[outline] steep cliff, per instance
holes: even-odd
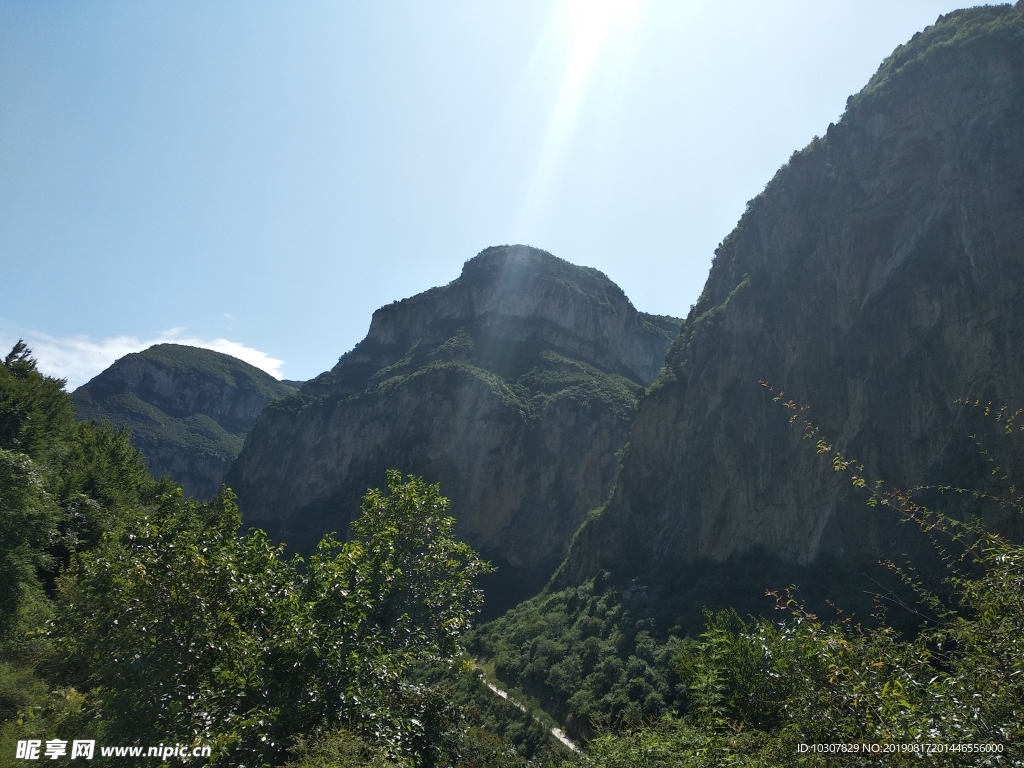
[[[865,506],[865,496],[832,471],[830,455],[818,456],[758,382],[766,380],[801,404],[835,449],[864,462],[867,476],[904,488],[939,483],[976,487],[985,472],[968,436],[987,429],[957,397],[1024,405],[1024,36],[1024,6],[1014,7],[985,7],[951,13],[895,51],[861,93],[851,98],[843,118],[791,159],[749,205],[736,228],[718,248],[705,289],[666,358],[666,370],[640,405],[613,500],[581,530],[560,579],[576,583],[606,567],[620,578],[692,564],[770,558],[794,564],[867,562],[920,547],[912,526],[901,526],[890,510]],[[989,521],[1019,536],[1020,517]],[[957,514],[975,513],[978,505],[964,502]]]
[[[174,344],[159,344],[139,353],[128,354],[72,393],[78,419],[106,421],[132,430],[132,441],[143,453],[148,467],[156,477],[170,475],[189,494],[201,499],[211,498],[221,485],[226,471],[241,449],[245,436],[262,409],[270,402],[295,391],[264,372],[225,353]]]
[[[260,526],[299,549],[309,549],[327,530],[345,534],[367,488],[380,486],[389,467],[425,476],[451,498],[460,534],[501,569],[490,586],[489,606],[506,605],[537,590],[561,560],[585,513],[603,501],[614,480],[617,453],[624,445],[638,395],[656,376],[680,321],[640,314],[617,286],[596,270],[578,267],[531,247],[510,246],[487,249],[466,264],[458,280],[375,311],[367,336],[330,371],[305,384],[300,393],[270,406],[256,423],[227,479],[238,494],[246,523]]]

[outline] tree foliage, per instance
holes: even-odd
[[[322,726],[346,727],[401,754],[429,750],[430,694],[405,684],[404,674],[417,660],[450,658],[482,598],[472,582],[487,567],[468,546],[454,539],[446,501],[436,486],[389,471],[387,493],[369,491],[350,543],[327,537],[306,564],[298,556],[289,559],[258,530],[239,536],[240,516],[230,491],[203,505],[170,493],[136,524],[105,538],[96,549],[79,554],[61,582],[61,595],[52,635],[60,651],[63,682],[89,694],[98,717],[107,723],[107,736],[127,742],[168,741],[211,744],[220,761],[256,765],[278,761],[295,736]]]
[[[571,734],[586,737],[594,727],[617,728],[640,725],[681,706],[679,679],[669,664],[674,641],[667,642],[653,634],[654,622],[620,600],[620,590],[611,588],[602,575],[575,587],[537,596],[471,633],[469,649],[492,660],[496,676],[508,686],[526,691],[551,710],[562,713],[562,720]]]
[[[301,734],[310,760],[365,742],[373,755],[437,765],[456,753],[464,718],[437,684],[414,684],[407,673],[415,663],[450,660],[483,598],[473,581],[490,567],[455,537],[447,502],[437,487],[390,470],[386,490],[369,492],[347,543],[326,536],[310,559],[289,558],[259,530],[240,535],[241,515],[229,490],[204,505],[183,497],[179,489],[151,478],[125,432],[94,423],[78,423],[62,381],[41,375],[25,344],[19,343],[0,365],[0,574],[8,586],[0,599],[0,707],[4,738],[48,737],[67,731],[116,743],[203,743],[215,747],[215,762],[252,765],[280,763]],[[314,748],[321,733],[329,745]]]
[[[25,585],[36,580],[36,574],[25,568],[31,567],[49,579],[74,550],[94,545],[104,531],[112,529],[125,513],[155,491],[157,484],[148,476],[139,454],[129,443],[128,433],[92,423],[76,423],[71,398],[63,389],[64,381],[42,375],[24,342],[18,342],[0,366],[0,503],[4,512],[0,524],[0,567],[15,580],[6,583]],[[16,611],[16,588],[0,611],[0,623],[9,622]]]
[[[709,614],[706,631],[698,638],[681,643],[672,661],[688,688],[688,709],[679,719],[669,719],[626,734],[606,733],[591,743],[592,764],[600,768],[630,765],[665,766],[743,766],[917,764],[924,757],[935,766],[1016,765],[1024,758],[1024,549],[989,536],[981,551],[982,576],[955,579],[959,603],[938,624],[907,640],[885,626],[871,629],[845,622],[824,623],[806,613],[792,597],[780,596],[780,607],[790,613],[786,621],[743,620],[731,612]],[[851,744],[855,752],[800,753],[800,745]],[[897,751],[888,754],[868,751],[867,744]]]

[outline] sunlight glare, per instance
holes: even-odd
[[[563,0],[553,10],[552,23],[556,30],[555,38],[565,51],[561,81],[540,154],[524,203],[520,229],[527,232],[533,231],[555,186],[559,163],[563,160],[568,142],[578,122],[585,99],[594,84],[596,71],[603,66],[608,69],[623,68],[630,49],[629,44],[640,14],[641,0]],[[617,47],[615,62],[610,54]]]

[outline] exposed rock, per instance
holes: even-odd
[[[513,246],[488,249],[466,264],[458,280],[375,311],[367,337],[328,372],[305,384],[297,395],[275,403],[262,414],[230,472],[229,483],[237,491],[246,524],[261,526],[300,550],[309,550],[326,531],[344,536],[367,488],[381,486],[388,467],[423,476],[450,496],[460,535],[501,568],[487,592],[491,609],[535,592],[565,555],[570,539],[587,512],[602,503],[615,478],[616,454],[625,443],[638,394],[655,378],[680,321],[649,316],[635,310],[621,290],[599,271],[575,266],[533,248]]]
[[[1018,406],[1024,402],[1024,49],[1024,6],[956,11],[899,48],[825,135],[791,157],[719,247],[704,291],[668,355],[665,373],[641,403],[611,503],[581,530],[561,578],[576,583],[606,567],[627,579],[642,566],[724,561],[755,549],[797,565],[841,559],[861,562],[919,547],[914,526],[902,526],[890,510],[865,506],[866,495],[832,470],[831,452],[820,456],[799,434],[804,417],[813,421],[834,450],[864,462],[864,475],[904,489],[940,483],[977,488],[986,471],[968,436],[998,431],[954,400],[964,398]],[[810,408],[794,428],[759,379]],[[989,520],[1005,532],[1020,536],[1020,516]],[[958,513],[974,512],[978,504],[964,503]]]
[[[151,472],[158,477],[169,475],[190,495],[207,500],[217,492],[232,461],[240,451],[246,434],[266,404],[295,391],[261,370],[231,356],[210,350],[173,344],[159,344],[139,353],[126,355],[72,394],[79,420],[101,420],[132,429],[132,442],[141,450]]]

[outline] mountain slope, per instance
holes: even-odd
[[[780,734],[809,744],[858,731],[833,728],[832,704],[873,733],[898,733],[910,711],[920,714],[912,732],[962,733],[962,725],[1013,734],[1019,711],[984,719],[953,714],[961,702],[999,699],[981,688],[985,674],[999,690],[1014,685],[1004,663],[981,662],[987,673],[962,673],[963,697],[944,676],[962,660],[983,658],[1005,636],[988,629],[950,644],[948,630],[989,616],[1020,638],[1012,617],[1021,595],[1019,575],[995,578],[995,561],[1014,564],[1011,546],[957,561],[963,542],[932,530],[953,561],[947,568],[920,529],[881,504],[867,506],[868,492],[832,468],[836,450],[864,464],[855,474],[916,492],[916,497],[953,516],[979,515],[998,533],[1024,540],[1021,513],[1006,514],[980,495],[937,492],[945,484],[1019,499],[1024,449],[1018,406],[1024,405],[1024,76],[1024,4],[951,13],[895,51],[835,125],[781,168],[718,249],[705,289],[668,353],[663,373],[641,400],[611,499],[588,517],[549,588],[476,631],[469,648],[492,663],[497,678],[540,702],[575,735],[589,736],[595,723],[630,727],[659,722],[619,754],[662,754],[666,764],[690,764],[720,753],[743,764],[742,749],[761,747]],[[937,585],[965,621],[939,616],[877,560],[888,557],[903,566],[905,552],[917,567],[909,579],[930,585],[953,572],[968,578]],[[921,663],[868,661],[858,650],[836,663],[825,657],[863,642],[890,650],[918,631],[924,620],[928,630],[918,636]],[[885,726],[875,717],[888,689],[926,691],[933,683],[946,703],[933,709],[902,704]],[[962,589],[980,575],[1006,592],[1003,606],[977,610]],[[794,669],[818,678],[824,692],[795,729],[789,714],[814,685],[792,684]],[[695,739],[664,727],[660,716],[675,711],[695,725]],[[912,669],[922,676],[910,684],[874,677],[873,669]],[[743,614],[768,613],[772,618],[738,644]],[[802,612],[764,593],[794,586]],[[1010,405],[999,421],[983,412],[988,401]],[[789,744],[764,764],[791,764]],[[716,661],[706,667],[692,663],[694,650]],[[669,637],[707,632],[693,645]],[[880,605],[887,630],[872,633]],[[979,399],[983,407],[957,405],[956,398]],[[711,748],[707,735],[717,727],[723,739]],[[803,440],[805,419],[819,428]],[[770,637],[793,643],[782,652]],[[974,439],[993,452],[980,457]],[[707,617],[702,609],[735,611]]]
[[[606,567],[623,581],[638,573],[679,571],[681,564],[743,563],[766,557],[789,564],[865,563],[922,547],[918,537],[884,508],[871,509],[832,468],[831,455],[818,456],[758,381],[767,381],[802,405],[833,448],[865,463],[865,475],[904,488],[940,483],[976,487],[986,471],[968,435],[995,436],[994,426],[976,421],[977,410],[956,405],[957,397],[1024,405],[1024,125],[1024,7],[984,7],[948,14],[893,54],[827,133],[791,157],[718,248],[706,286],[667,357],[665,373],[640,404],[614,497],[578,534],[560,583],[579,583]],[[1020,535],[1020,517],[990,520],[1012,535]],[[974,513],[977,505],[961,504],[960,514]]]
[[[569,540],[587,511],[603,501],[614,479],[617,453],[625,442],[637,396],[656,376],[679,321],[639,314],[618,287],[598,271],[573,265],[525,245],[490,248],[468,262],[458,280],[375,311],[368,335],[330,371],[305,384],[299,394],[273,404],[260,416],[229,476],[248,524],[258,525],[300,549],[309,549],[326,530],[344,535],[366,489],[379,486],[388,467],[424,476],[450,498],[461,536],[502,569],[489,586],[489,606],[506,605],[538,590],[565,554]]]
[[[149,470],[157,477],[169,475],[182,485],[186,493],[201,499],[211,498],[220,486],[227,468],[241,449],[246,434],[265,404],[295,391],[259,369],[230,356],[215,351],[173,344],[159,344],[139,353],[128,354],[72,393],[78,419],[104,421],[132,429],[132,441],[143,453]]]

